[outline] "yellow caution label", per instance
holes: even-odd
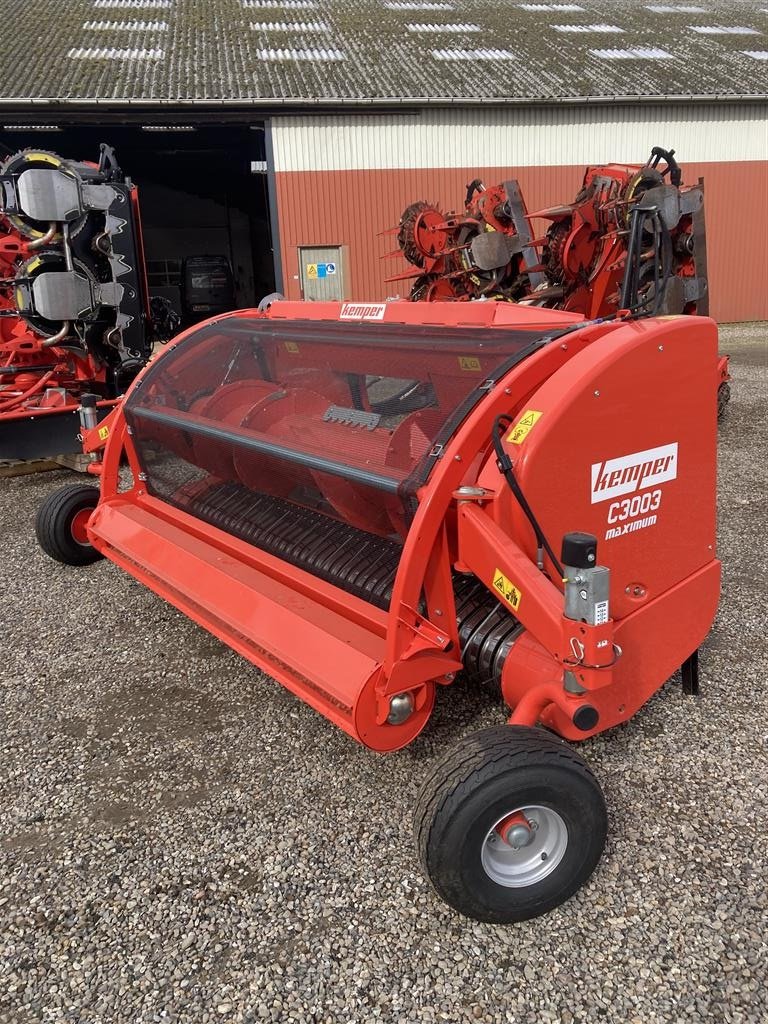
[[[105,440],[109,437],[110,431],[109,426],[103,426],[98,429],[98,435],[101,440]]]
[[[307,263],[306,266],[307,277],[310,279],[318,279],[318,263]]]
[[[515,612],[519,607],[522,595],[519,589],[497,568],[495,571],[493,581],[493,587]]]
[[[529,409],[524,413],[513,427],[507,438],[508,441],[515,444],[521,444],[541,416],[542,412]]]
[[[481,371],[481,364],[479,359],[475,357],[461,356],[458,359],[460,368],[465,371],[477,372]]]
[[[290,341],[285,341],[284,346],[286,351],[291,354],[299,354],[300,350],[298,344]]]
[[[31,261],[27,265],[26,269],[27,273],[31,273],[35,270],[41,265],[42,261],[39,257],[37,257]]]

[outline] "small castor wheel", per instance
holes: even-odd
[[[607,833],[607,815],[601,788],[582,758],[558,738],[538,728],[504,726],[476,732],[437,765],[420,794],[415,813],[416,843],[424,871],[440,897],[459,912],[482,922],[505,923],[535,918],[563,903],[590,877],[602,854]]]
[[[89,542],[86,529],[89,518],[99,500],[99,488],[75,483],[60,489],[48,496],[38,510],[35,527],[37,539],[44,552],[52,558],[67,565],[80,566],[91,564],[103,557]]]

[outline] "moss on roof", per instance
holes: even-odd
[[[551,100],[592,97],[687,95],[724,97],[767,94],[768,8],[743,0],[699,0],[690,4],[631,3],[602,0],[522,4],[505,0],[443,0],[439,6],[414,0],[205,0],[68,0],[53,5],[49,0],[9,0],[4,6],[6,28],[0,59],[0,101],[172,101],[195,100],[261,101],[468,100]]]

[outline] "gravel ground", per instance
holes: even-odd
[[[5,581],[0,821],[0,1023],[249,1021],[352,1022],[632,1022],[764,1022],[768,1017],[766,917],[766,807],[768,803],[768,700],[760,652],[765,650],[767,328],[757,325],[722,332],[734,359],[733,397],[721,434],[721,553],[725,566],[724,600],[701,659],[702,697],[686,699],[673,679],[630,724],[581,746],[605,788],[611,819],[608,849],[592,881],[564,907],[537,921],[504,928],[464,920],[437,901],[419,871],[412,851],[411,807],[426,764],[466,732],[501,721],[498,707],[478,705],[458,689],[445,692],[426,736],[389,758],[369,753],[108,562],[81,571],[54,564],[35,547],[32,523],[37,503],[71,475],[52,473],[0,482],[0,529]]]

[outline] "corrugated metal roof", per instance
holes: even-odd
[[[519,3],[497,0],[391,0],[154,0],[8,0],[4,5],[6,31],[0,56],[0,102],[39,100],[45,101],[160,102],[213,101],[278,103],[396,101],[401,102],[475,102],[479,100],[552,101],[581,98],[685,96],[710,97],[764,96],[768,91],[768,68],[762,57],[768,45],[768,10],[745,0],[704,0],[690,5],[627,3],[614,0],[582,0],[578,3]]]

